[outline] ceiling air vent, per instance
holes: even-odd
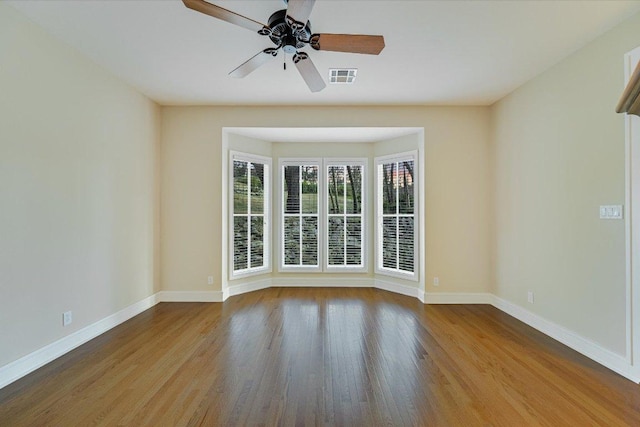
[[[329,69],[329,84],[353,84],[355,81],[357,73],[357,69]]]

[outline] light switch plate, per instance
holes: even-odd
[[[599,207],[600,219],[623,219],[623,205],[602,205]]]

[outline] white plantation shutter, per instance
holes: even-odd
[[[232,276],[264,271],[269,268],[268,238],[269,220],[269,199],[270,161],[239,153],[232,153],[231,157],[232,197],[232,252],[233,256],[232,265]]]
[[[327,234],[326,239],[327,261],[327,268],[360,268],[364,267],[363,220],[363,188],[364,166],[360,164],[331,164],[326,168],[327,196],[326,204],[327,214]]]
[[[264,216],[253,216],[251,219],[249,242],[250,240],[250,256],[249,261],[252,268],[264,266]]]
[[[306,215],[301,215],[301,264],[305,266],[319,266],[318,251],[318,218],[316,213],[316,216]]]
[[[376,159],[377,169],[377,242],[377,268],[383,272],[399,273],[411,277],[416,277],[416,232],[415,201],[416,187],[414,183],[414,178],[416,161],[413,154],[396,158]]]
[[[409,217],[401,216],[398,220],[398,270],[413,273],[414,271],[414,217]]]

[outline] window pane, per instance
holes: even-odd
[[[299,217],[285,217],[284,222],[284,265],[300,265],[300,222]]]
[[[302,180],[301,185],[302,189],[302,213],[318,213],[318,166],[301,166]]]
[[[379,179],[381,182],[379,183],[382,190],[383,204],[383,214],[396,214],[396,190],[395,186],[397,177],[396,168],[397,163],[380,164],[380,173]]]
[[[248,224],[247,217],[234,217],[234,270],[240,270],[248,268]]]
[[[347,174],[346,179],[346,212],[350,214],[360,214],[362,209],[361,205],[362,201],[361,199],[362,195],[362,166],[346,166],[346,170]]]
[[[264,266],[264,219],[260,216],[253,216],[251,219],[251,233],[250,246],[251,244],[250,262],[251,268],[261,267]]]
[[[404,214],[410,214],[414,213],[413,169],[414,171],[413,161],[406,161],[398,163],[398,172],[397,176],[398,186],[398,205],[399,213]]]
[[[302,216],[302,265],[318,265],[318,217],[306,217]]]
[[[283,200],[284,204],[284,213],[300,213],[300,166],[284,166],[284,186],[283,190],[284,194]]]
[[[264,213],[264,202],[265,204],[264,195],[264,171],[265,165],[258,163],[251,163],[251,213],[260,214]]]
[[[243,214],[247,213],[248,199],[248,188],[247,184],[248,168],[248,162],[238,161],[233,161],[233,181],[234,203],[234,213],[239,214]]]
[[[328,166],[328,212],[331,214],[338,214],[344,212],[344,168],[341,166]]]
[[[348,216],[347,221],[346,237],[347,235],[346,248],[346,265],[362,265],[362,255],[361,251],[362,243],[362,227],[361,218],[349,217]]]
[[[396,226],[397,224],[397,217],[383,217],[382,244],[382,261],[383,267],[387,268],[396,269],[397,267],[397,240],[396,236],[397,230]]]
[[[328,236],[328,265],[345,265],[344,252],[344,221],[343,217],[329,217]]]
[[[403,271],[412,272],[414,271],[414,217],[400,217],[399,220],[399,255],[398,253],[399,263],[398,268]]]
[[[231,277],[247,273],[252,274],[254,269],[259,270],[269,267],[270,255],[270,243],[264,240],[269,237],[268,228],[270,217],[271,203],[264,197],[270,193],[270,167],[269,159],[254,161],[240,153],[234,153],[232,157],[230,166],[231,170],[231,179],[229,191],[232,205],[232,214],[229,220],[230,224],[229,239],[233,244],[230,270],[232,271]]]

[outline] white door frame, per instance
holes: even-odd
[[[636,382],[640,381],[640,117],[626,114],[625,119],[625,154],[626,158],[625,167],[626,190],[625,199],[626,269],[626,281],[627,345],[626,357],[631,366],[631,373]],[[626,54],[624,58],[625,76],[626,83],[640,60],[640,46]]]

